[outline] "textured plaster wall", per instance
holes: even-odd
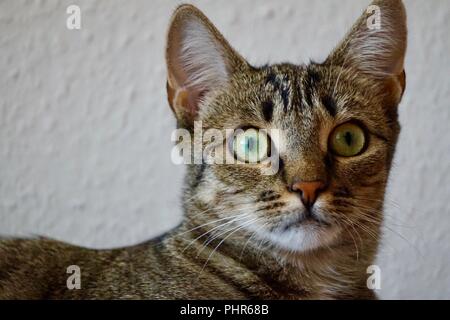
[[[116,0],[78,1],[34,1],[2,0],[0,8],[0,233],[18,235],[40,234],[91,247],[105,247],[129,245],[153,237],[175,225],[181,216],[179,198],[184,169],[170,163],[170,134],[174,121],[165,99],[165,69],[163,57],[164,39],[168,19],[177,1],[120,1]],[[409,48],[406,63],[408,78],[407,91],[399,111],[403,128],[387,197],[387,227],[378,262],[382,272],[381,298],[450,298],[450,132],[449,80],[450,72],[450,0],[406,1],[409,18]],[[359,0],[287,1],[194,1],[216,24],[236,48],[254,64],[285,61],[304,62],[311,58],[321,60],[343,35],[368,2]],[[66,28],[66,7],[70,4],[80,5],[82,12],[82,30],[71,31]]]

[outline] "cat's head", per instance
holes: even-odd
[[[232,48],[207,18],[192,5],[181,5],[175,12],[169,29],[167,51],[168,81],[167,86],[169,103],[177,118],[179,126],[193,132],[194,121],[202,121],[203,130],[216,129],[223,133],[224,140],[219,142],[225,155],[242,159],[247,155],[252,162],[239,161],[235,164],[196,164],[189,167],[186,201],[187,208],[197,208],[196,219],[201,223],[217,221],[215,225],[224,237],[238,231],[247,234],[250,242],[264,241],[281,250],[302,252],[339,243],[350,236],[368,238],[377,237],[382,215],[384,192],[399,131],[397,108],[405,87],[404,58],[406,47],[406,14],[401,0],[385,1],[374,1],[369,11],[364,13],[344,39],[323,63],[311,63],[307,65],[280,64],[257,68],[252,66]],[[262,174],[267,164],[263,161],[268,155],[280,157],[279,166],[274,174]],[[270,135],[259,134],[258,129],[278,129],[280,133],[275,142]],[[238,133],[229,134],[230,129],[243,129]]]

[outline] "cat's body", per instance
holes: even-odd
[[[240,251],[225,244],[209,258],[215,245],[203,250],[203,254],[198,258],[197,253],[203,249],[203,240],[190,245],[190,249],[183,251],[194,239],[173,236],[181,229],[177,229],[162,238],[131,247],[109,250],[95,250],[78,247],[48,239],[30,240],[10,240],[14,243],[3,242],[0,248],[1,257],[0,262],[0,299],[372,299],[376,295],[366,287],[366,266],[371,262],[363,260],[347,266],[348,260],[355,260],[354,257],[341,256],[354,251],[352,247],[333,252],[324,252],[312,257],[297,257],[310,263],[304,266],[281,264],[272,258],[261,253],[252,251],[246,252],[252,248],[246,248],[245,255],[240,256]],[[66,270],[72,264],[81,268],[81,289],[68,288],[67,281],[72,274]]]
[[[367,13],[360,18],[347,37],[324,63],[298,66],[282,64],[254,69],[233,50],[205,16],[192,6],[180,6],[174,15],[169,32],[167,52],[169,102],[177,118],[179,127],[194,133],[194,120],[201,120],[204,129],[214,128],[223,133],[227,129],[244,128],[245,143],[255,138],[258,142],[257,156],[268,137],[255,137],[253,129],[281,129],[281,138],[272,144],[271,155],[277,148],[279,159],[277,170],[271,175],[263,174],[266,164],[262,161],[233,164],[189,164],[185,187],[184,202],[185,217],[181,225],[162,237],[133,247],[111,250],[88,250],[49,240],[5,240],[0,242],[0,298],[70,298],[241,299],[249,298],[272,299],[370,299],[376,296],[367,286],[367,268],[374,263],[379,242],[385,188],[398,135],[397,106],[401,99],[405,85],[403,62],[406,46],[406,17],[401,1],[380,1],[372,3],[381,9],[381,30],[367,30]],[[81,288],[69,290],[67,267],[77,265],[81,273]],[[238,157],[241,144],[220,142],[223,151]]]

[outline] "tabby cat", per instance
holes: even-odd
[[[179,226],[163,236],[135,246],[110,250],[90,250],[47,239],[7,239],[0,242],[0,298],[75,299],[115,299],[134,298],[157,299],[370,299],[377,297],[367,286],[367,268],[374,263],[380,236],[384,195],[399,130],[397,108],[405,88],[404,60],[407,36],[405,8],[400,0],[375,0],[354,25],[346,37],[324,62],[295,65],[287,63],[258,67],[252,66],[239,55],[205,16],[193,5],[180,5],[174,13],[168,31],[166,57],[168,74],[167,88],[169,103],[177,119],[178,127],[193,133],[196,121],[200,121],[204,129],[215,128],[225,133],[227,129],[243,129],[232,137],[233,144],[222,142],[224,152],[234,157],[247,156],[254,161],[238,161],[234,164],[209,164],[204,162],[189,164],[184,189],[184,220]],[[81,289],[68,287],[68,266],[79,266]],[[278,170],[272,174],[263,174],[266,157],[276,151],[278,159]],[[260,135],[261,129],[279,129],[282,137],[274,142],[269,135]]]

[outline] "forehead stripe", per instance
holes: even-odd
[[[286,74],[281,77],[283,78],[281,78],[274,73],[270,72],[267,77],[266,82],[267,84],[271,84],[276,92],[278,92],[282,100],[285,113],[288,110],[290,97],[290,88],[289,79]]]
[[[336,104],[335,100],[329,95],[326,95],[322,97],[322,104],[327,112],[333,117],[336,116],[337,107]]]
[[[312,100],[313,90],[320,80],[320,76],[316,71],[309,69],[307,69],[307,71],[304,77],[303,86],[304,84],[304,100],[306,104],[307,105],[311,107],[312,105]]]
[[[262,104],[262,111],[264,118],[267,122],[270,122],[272,120],[273,112],[273,108],[274,106],[272,101],[270,100],[266,101],[265,100]]]

